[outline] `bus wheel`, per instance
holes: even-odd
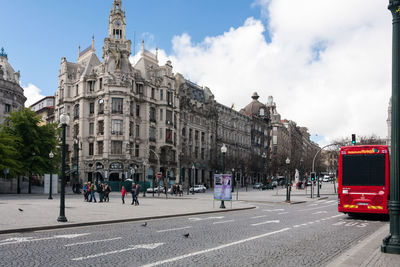
[[[348,213],[348,216],[352,218],[355,218],[359,215],[356,213]]]

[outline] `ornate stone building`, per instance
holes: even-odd
[[[8,62],[8,56],[5,52],[3,47],[0,51],[0,123],[3,123],[7,114],[19,108],[23,108],[26,98],[24,95],[24,91],[20,85],[20,71],[15,72],[11,65]]]
[[[126,39],[126,24],[125,13],[121,6],[121,0],[114,0],[109,16],[108,35],[104,40],[102,57],[103,62],[96,56],[93,37],[91,46],[83,51],[79,50],[77,62],[69,62],[66,58],[62,58],[61,63],[56,101],[56,114],[57,118],[64,112],[69,114],[71,119],[67,128],[68,160],[71,170],[73,182],[78,182],[78,178],[84,181],[102,180],[119,181],[128,178],[144,181],[147,177],[153,178],[156,172],[162,171],[164,176],[175,181],[177,174],[177,156],[176,149],[179,141],[176,132],[179,126],[179,100],[176,93],[171,63],[167,62],[164,66],[159,66],[157,56],[144,49],[143,43],[140,60],[133,67],[128,59],[131,54],[131,41]]]
[[[180,140],[179,147],[179,161],[181,169],[180,181],[186,185],[201,184],[211,185],[213,180],[213,176],[215,168],[216,156],[215,152],[216,146],[216,134],[218,115],[215,106],[214,96],[208,87],[203,88],[187,80],[181,74],[176,74],[176,86],[178,91],[180,103],[180,121],[179,136]]]
[[[221,147],[225,144],[227,148],[227,152],[225,158],[225,167],[228,172],[232,172],[234,173],[239,184],[243,185],[245,182],[245,174],[249,172],[249,166],[252,155],[251,144],[252,122],[251,117],[219,103],[216,103],[216,107],[218,116],[217,135],[217,149],[216,153],[217,156],[215,169],[221,171],[221,167],[219,159],[221,159]]]
[[[270,149],[269,150],[270,134],[270,113],[268,107],[264,104],[258,101],[259,95],[255,92],[252,96],[253,101],[240,111],[240,112],[247,115],[251,117],[251,156],[250,161],[248,165],[248,169],[247,173],[251,176],[253,182],[265,182],[267,177],[268,169],[268,161]]]

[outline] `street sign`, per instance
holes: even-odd
[[[157,179],[161,179],[162,175],[161,171],[160,173],[159,171],[156,175]]]

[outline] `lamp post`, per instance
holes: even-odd
[[[147,163],[145,160],[143,163],[143,172],[144,178],[143,176],[144,184],[143,197],[146,197],[146,189],[147,191],[146,184],[146,169]]]
[[[225,170],[225,155],[227,151],[227,148],[225,144],[223,144],[222,148],[221,146],[222,162],[222,175],[224,174]],[[221,200],[220,208],[226,208],[224,204],[224,200]]]
[[[263,152],[262,156],[263,162],[262,160],[263,164],[262,168],[263,174],[263,181],[265,185],[265,171],[264,173],[265,169],[265,164],[266,158],[267,156],[265,152]]]
[[[195,173],[195,166],[193,162],[192,167],[192,194],[196,193],[194,191],[195,177],[194,179]]]
[[[286,160],[286,170],[287,174],[286,179],[286,202],[289,203],[290,203],[290,199],[289,184],[289,178],[290,180],[288,168],[290,163],[290,159],[288,157]]]
[[[66,147],[65,142],[66,132],[66,128],[68,124],[70,119],[68,115],[64,113],[60,117],[60,122],[62,126],[62,159],[61,178],[61,182],[60,203],[60,213],[58,218],[57,221],[62,222],[67,222],[67,218],[65,216],[65,151]]]
[[[50,182],[49,195],[48,199],[53,199],[52,196],[52,160],[54,156],[53,152],[52,151],[49,153],[50,163]]]
[[[400,107],[399,103],[400,99],[399,89],[400,75],[400,70],[399,66],[400,60],[399,46],[400,36],[400,14],[399,10],[400,4],[399,0],[390,0],[388,8],[391,12],[393,17],[392,46],[392,94],[391,143],[391,162],[395,163],[390,165],[390,199],[388,204],[390,219],[390,232],[388,236],[383,239],[383,243],[381,247],[381,251],[387,253],[400,254],[400,168],[398,164],[400,156],[400,150],[399,146],[400,142],[400,135],[398,121],[399,119]]]
[[[232,168],[232,194],[234,191],[235,181],[234,176],[235,178],[235,170],[236,169]]]

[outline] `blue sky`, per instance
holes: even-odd
[[[143,38],[147,49],[152,51],[159,47],[159,64],[163,65],[167,60],[171,60],[175,73],[180,73],[197,84],[209,87],[218,102],[230,106],[234,103],[238,111],[250,102],[253,92],[257,92],[264,104],[272,95],[282,119],[294,120],[298,126],[307,127],[313,140],[323,145],[354,133],[358,136],[369,136],[373,134],[386,139],[387,129],[388,105],[391,93],[391,14],[387,9],[388,1],[375,0],[202,0],[121,0],[127,16],[127,38],[134,41],[134,32],[136,37],[136,53]],[[103,41],[107,34],[109,14],[113,0],[0,0],[2,28],[0,32],[0,46],[5,48],[10,62],[14,69],[21,71],[21,83],[28,98],[28,105],[47,95],[53,95],[56,91],[61,58],[66,57],[68,61],[76,62],[79,44],[82,50],[91,45],[91,36],[95,35],[97,56],[101,59]]]
[[[64,56],[70,61],[75,61],[79,44],[82,50],[91,44],[91,36],[95,35],[97,56],[101,57],[102,45],[107,33],[109,11],[112,6],[112,0],[70,0],[66,1],[56,0],[16,0],[10,1],[0,0],[3,25],[0,36],[0,47],[4,47],[9,57],[9,61],[16,70],[21,70],[21,84],[26,85],[30,82],[42,90],[42,94],[51,95],[55,93],[57,86],[57,78],[60,60]],[[141,39],[145,39],[146,47],[157,47],[171,53],[171,41],[174,36],[184,33],[190,34],[193,42],[201,42],[205,37],[219,35],[233,27],[237,27],[243,24],[247,17],[260,17],[260,10],[258,6],[252,7],[253,0],[232,1],[228,0],[203,0],[199,1],[175,0],[166,1],[162,0],[122,0],[122,6],[126,9],[127,23],[127,38],[132,40],[136,39],[136,45],[140,46]]]

